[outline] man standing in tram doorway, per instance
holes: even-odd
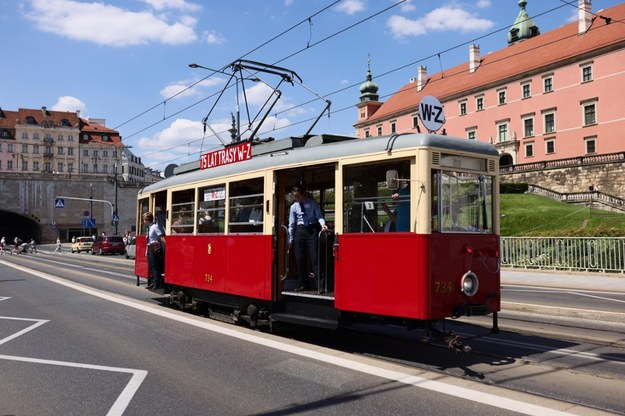
[[[290,208],[288,241],[290,246],[294,243],[299,285],[296,291],[303,291],[311,289],[311,282],[308,265],[307,252],[309,256],[312,267],[312,272],[315,279],[319,277],[318,250],[319,231],[328,229],[319,206],[309,193],[307,195],[304,185],[294,185],[291,191],[294,201]],[[320,290],[325,286],[320,279],[318,289]]]

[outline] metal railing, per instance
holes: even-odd
[[[625,237],[501,237],[501,267],[535,269],[581,271],[620,273],[625,273]]]

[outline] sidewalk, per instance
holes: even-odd
[[[501,273],[501,284],[508,284],[547,287],[552,287],[574,289],[620,292],[625,293],[625,274],[613,274],[586,272],[574,272],[543,270],[511,269],[507,268],[502,268]]]

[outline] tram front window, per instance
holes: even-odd
[[[433,172],[432,179],[433,198],[432,205],[432,231],[447,232],[462,232],[493,233],[493,182],[492,177],[479,174],[440,170]]]

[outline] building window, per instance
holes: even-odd
[[[67,153],[68,155],[72,155],[74,154],[73,149],[73,147],[68,147],[67,150],[68,152]]]
[[[44,171],[48,173],[51,173],[52,171],[51,167],[51,163],[50,162],[46,162],[44,165]]]
[[[546,154],[551,154],[555,153],[555,139],[545,140],[545,148]]]
[[[57,138],[58,141],[63,141],[64,139],[63,135],[61,134],[59,134]]]
[[[73,135],[68,135],[67,140],[70,141],[74,141]]]
[[[596,137],[591,137],[583,139],[585,140],[586,154],[595,154],[596,152]]]
[[[502,123],[498,123],[497,127],[498,129],[498,142],[504,142],[508,140],[508,125],[507,121]]]
[[[552,76],[548,76],[543,79],[543,90],[545,93],[552,92],[553,90],[553,78]]]
[[[39,170],[39,162],[37,161],[33,161],[33,170],[34,172],[38,172]]]
[[[484,108],[484,97],[477,97],[476,100],[476,111],[482,111]]]
[[[69,162],[67,165],[67,172],[72,173],[74,169],[73,166],[73,162]]]
[[[22,160],[22,169],[20,170],[24,171],[28,171],[28,161]]]
[[[89,152],[88,149],[83,149],[83,156],[89,156]]]
[[[525,156],[529,158],[534,156],[533,147],[533,143],[528,143],[526,144],[525,145]]]
[[[466,100],[463,100],[463,101],[459,103],[459,114],[462,115],[466,115],[467,113],[467,105]]]
[[[414,129],[418,129],[418,115],[413,115],[412,118],[412,128]]]
[[[582,82],[583,83],[589,82],[593,80],[592,70],[592,66],[591,64],[588,64],[581,66],[581,70]]]
[[[35,119],[31,116],[27,116],[26,119],[26,124],[36,124],[36,123]]]
[[[391,122],[390,125],[391,134],[397,133],[396,132],[396,122]]]
[[[22,132],[21,137],[23,139],[28,139],[28,133],[26,132]]]
[[[531,97],[531,83],[527,82],[522,84],[522,98],[526,99]]]
[[[57,154],[60,155],[64,155],[64,147],[60,146],[57,149]]]
[[[377,136],[382,136],[382,126],[380,125],[381,126],[377,126]]]
[[[33,133],[33,139],[35,140],[39,140],[39,134],[37,133]]]
[[[476,140],[476,130],[474,129],[472,129],[467,131],[467,138],[470,140]]]
[[[7,170],[9,171],[13,171],[13,162],[12,160],[8,160],[7,163]]]
[[[555,113],[551,112],[552,113],[545,113],[544,116],[544,133],[546,134],[553,133],[556,131],[555,118]]]
[[[28,144],[22,144],[22,153],[28,153]]]
[[[584,120],[584,126],[587,126],[596,124],[596,105],[593,101],[593,103],[584,104],[583,106]]]
[[[366,138],[370,137],[370,133],[369,129],[365,130],[364,133]]]
[[[498,91],[498,103],[499,105],[503,105],[506,104],[506,90],[504,89]]]
[[[13,153],[13,144],[11,143],[7,143],[7,152],[12,153]]]
[[[60,161],[57,165],[57,172],[64,172],[64,164],[61,162]]]
[[[33,147],[33,154],[39,154],[39,146],[38,144],[34,144]]]
[[[534,119],[533,117],[530,117],[523,119],[523,126],[524,128],[523,133],[523,137],[527,138],[528,137],[533,137],[534,135]]]

